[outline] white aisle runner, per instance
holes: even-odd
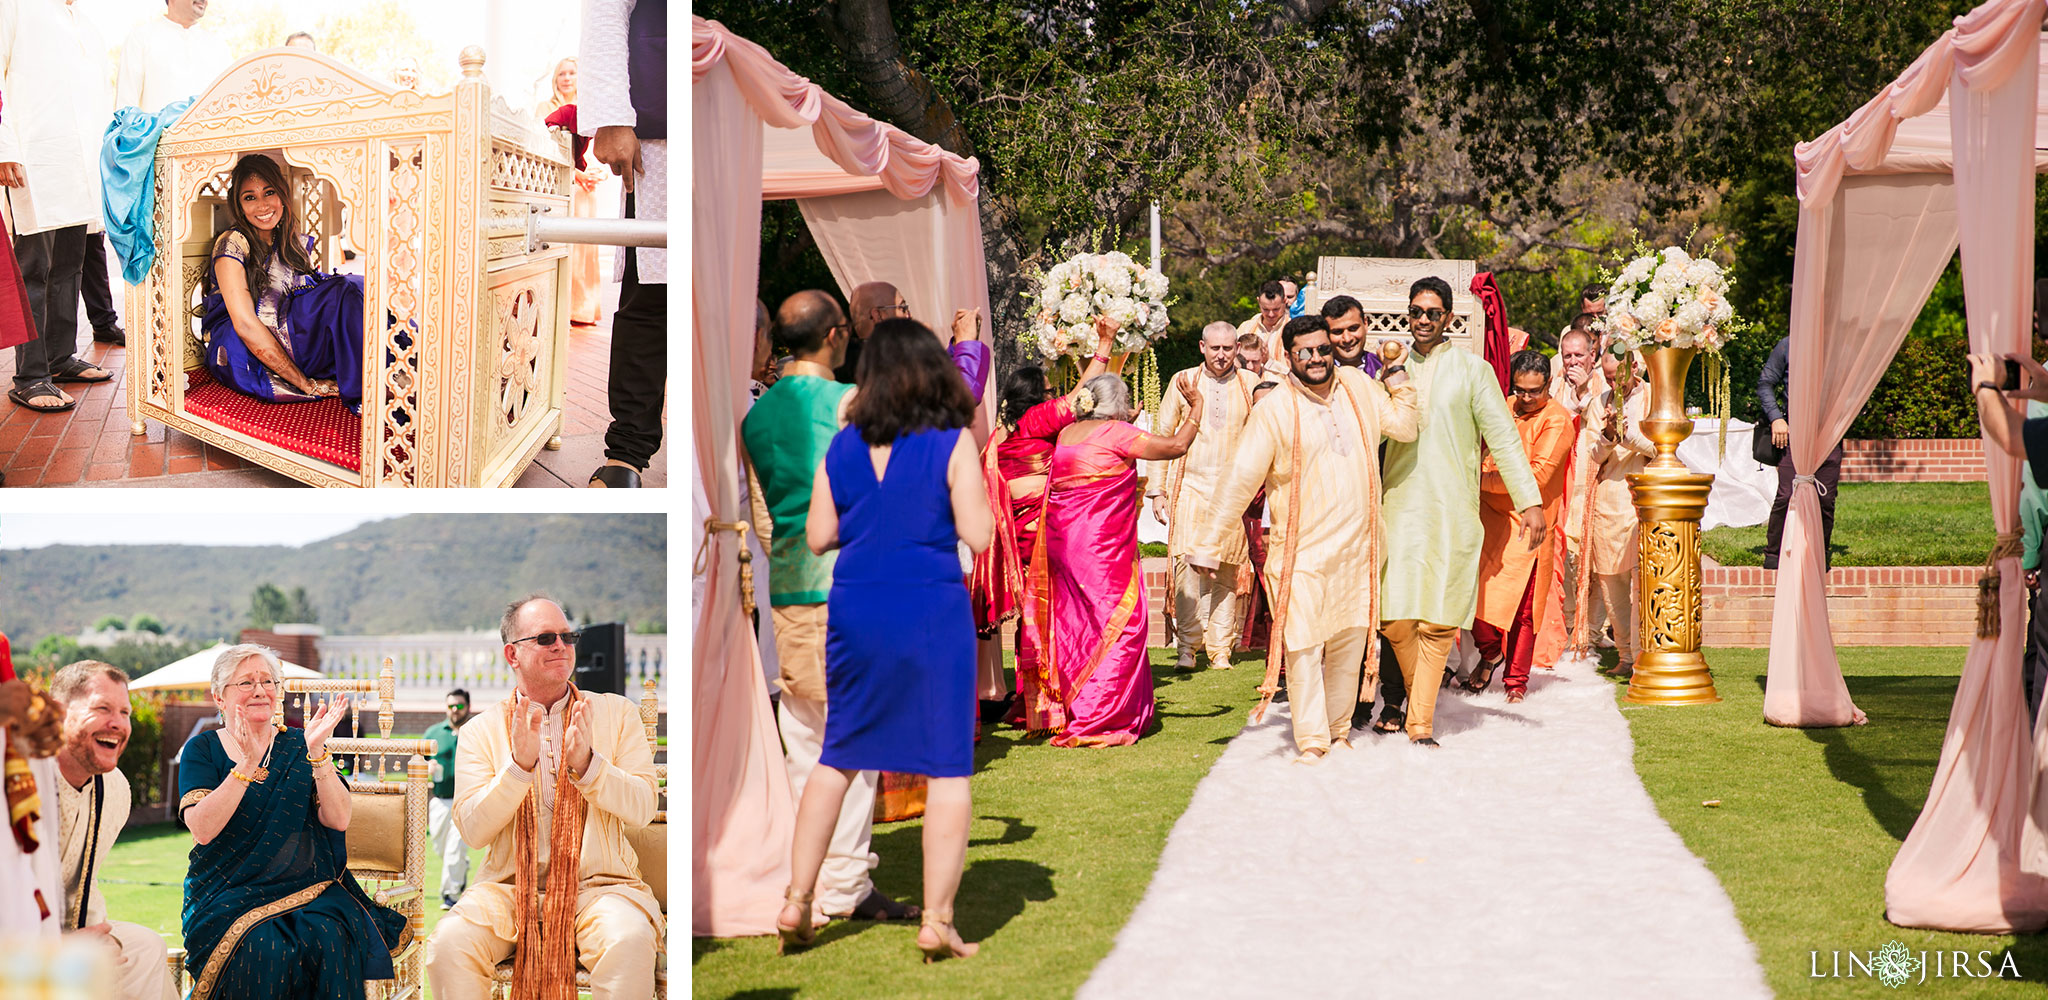
[[[1203,780],[1170,836],[1148,892],[1078,996],[1090,1000],[1133,998],[1366,997],[1768,997],[1762,971],[1720,884],[1658,815],[1632,766],[1633,743],[1609,682],[1580,667],[1536,672],[1528,701],[1507,706],[1498,681],[1484,696],[1442,691],[1436,720],[1439,750],[1411,747],[1404,736],[1356,733],[1354,750],[1338,750],[1318,766],[1297,766],[1284,704],[1238,736]]]

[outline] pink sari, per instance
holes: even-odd
[[[1137,539],[1138,504],[1136,467],[1130,450],[1144,433],[1124,422],[1104,423],[1078,444],[1057,446],[1052,455],[1046,504],[1030,570],[1036,592],[1051,595],[1036,608],[1044,654],[1052,660],[1047,675],[1059,688],[1052,693],[1065,710],[1066,722],[1051,742],[1057,746],[1114,746],[1134,743],[1153,719],[1154,699],[1146,642],[1148,616]]]

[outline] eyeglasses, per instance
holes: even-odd
[[[896,305],[883,305],[874,307],[874,311],[878,313],[907,317],[910,315],[910,307],[906,304],[898,304]]]
[[[1302,347],[1294,349],[1293,356],[1299,361],[1307,361],[1316,356],[1328,357],[1334,354],[1334,346],[1327,343],[1316,347]]]
[[[227,684],[226,687],[235,689],[244,694],[248,694],[259,687],[267,693],[275,690],[278,686],[278,682],[269,678],[261,679],[247,679]]]
[[[580,631],[565,631],[563,632],[544,632],[536,635],[514,640],[513,644],[531,641],[542,647],[551,647],[558,641],[566,645],[574,646],[580,640]]]
[[[1446,314],[1446,310],[1441,308],[1425,308],[1411,305],[1407,311],[1407,315],[1410,320],[1419,319],[1426,316],[1432,323],[1440,322]]]
[[[1510,391],[1515,396],[1526,399],[1535,398],[1548,392],[1548,386],[1539,386],[1534,388],[1512,387]]]

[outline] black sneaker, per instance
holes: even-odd
[[[102,328],[94,328],[93,333],[93,341],[101,343],[105,343],[117,346],[125,346],[126,340],[124,329],[117,325],[112,327]]]

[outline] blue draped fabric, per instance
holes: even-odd
[[[342,400],[357,412],[361,412],[364,288],[361,275],[319,275],[287,291],[280,311],[280,331],[294,362],[308,378],[336,380]],[[295,394],[281,397],[275,393],[271,373],[249,350],[235,330],[221,295],[217,290],[205,296],[202,325],[206,338],[205,364],[215,379],[248,396],[271,402],[300,402],[308,399]]]
[[[403,913],[374,904],[346,868],[345,836],[319,823],[313,776],[302,731],[287,728],[276,736],[265,781],[249,784],[229,823],[210,843],[194,845],[184,886],[183,932],[187,967],[193,976],[192,1000],[362,1000],[365,981],[392,977],[394,956],[409,942],[411,930]],[[180,821],[194,793],[229,783],[231,763],[215,730],[189,739],[180,758]]]
[[[156,250],[151,229],[154,209],[154,157],[161,132],[180,117],[195,98],[183,98],[153,113],[131,106],[118,109],[104,134],[101,155],[103,206],[107,241],[112,244],[122,263],[122,278],[130,285],[140,284],[152,265]]]

